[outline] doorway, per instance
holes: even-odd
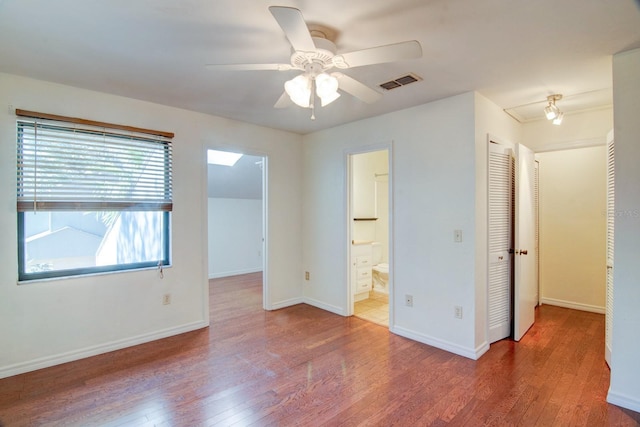
[[[349,159],[349,227],[349,297],[351,313],[360,318],[386,327],[390,326],[390,302],[392,294],[391,242],[390,223],[391,212],[390,151],[389,147],[380,147],[350,154]]]
[[[207,215],[208,279],[215,279],[260,273],[262,277],[262,307],[268,309],[268,287],[266,269],[267,249],[266,240],[266,180],[267,160],[265,156],[223,150],[207,149]]]

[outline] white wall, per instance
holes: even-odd
[[[293,134],[145,102],[0,73],[0,151],[0,254],[3,264],[0,274],[0,377],[7,376],[203,327],[208,324],[207,250],[206,237],[206,146],[244,147],[268,155],[269,233],[279,238],[269,241],[268,278],[271,288],[267,305],[279,306],[301,300],[300,266],[301,202],[301,137]],[[154,270],[109,274],[17,285],[16,176],[16,119],[7,106],[50,113],[175,132],[174,145],[174,210],[172,214],[172,267],[165,270],[165,279],[160,279]],[[172,304],[162,306],[162,296],[166,293],[172,293]]]
[[[310,303],[341,313],[347,313],[347,260],[346,163],[347,153],[368,145],[392,142],[393,226],[395,240],[392,244],[394,281],[394,318],[390,320],[390,329],[394,332],[472,358],[477,357],[476,312],[475,240],[476,236],[476,142],[475,113],[476,93],[467,93],[455,97],[314,133],[304,137],[304,167],[306,172],[304,190],[304,265],[311,273],[311,279],[304,287],[305,298]],[[464,229],[465,240],[461,243],[454,243],[453,229]],[[405,294],[413,295],[414,306],[410,308],[401,303]],[[454,319],[455,305],[463,306],[464,319]],[[486,116],[505,114],[496,107],[484,109]],[[481,122],[489,127],[491,120],[487,118]],[[486,330],[486,319],[481,329]],[[479,339],[486,341],[486,334]]]
[[[374,240],[380,243],[381,253],[381,258],[380,262],[385,263],[389,263],[389,209],[389,182],[387,176],[383,176],[376,179],[376,195],[377,215],[378,219],[375,223],[375,236]]]
[[[558,126],[543,118],[539,120],[522,124],[523,134],[522,143],[536,152],[567,149],[606,144],[606,136],[613,126],[613,108],[609,107],[596,110],[572,114],[566,114],[562,124]]]
[[[640,341],[637,336],[640,326],[640,169],[640,122],[638,115],[640,108],[640,49],[613,55],[615,166],[615,212],[614,307],[612,345],[611,380],[607,401],[640,412],[640,370],[637,365],[640,358]]]
[[[535,156],[539,162],[540,195],[539,210],[540,295],[542,303],[601,313],[605,313],[606,271],[606,146],[584,148],[540,153]]]
[[[262,200],[258,199],[214,198],[208,198],[208,266],[209,278],[216,278],[261,271],[263,270],[262,243],[263,234],[262,227]]]

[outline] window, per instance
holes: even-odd
[[[17,188],[19,281],[57,277],[63,277],[110,271],[135,269],[169,264],[170,212],[172,208],[172,134],[122,126],[17,110]]]

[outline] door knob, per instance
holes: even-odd
[[[526,250],[520,250],[519,253],[521,255],[527,255],[528,251]]]

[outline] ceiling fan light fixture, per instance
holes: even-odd
[[[336,92],[327,95],[321,96],[320,95],[321,102],[321,106],[323,107],[330,104],[331,103],[340,97],[340,93]]]
[[[310,106],[311,87],[311,82],[306,75],[302,74],[286,82],[284,86],[286,92],[294,103],[300,107],[307,108]]]
[[[315,78],[316,93],[321,99],[321,104],[323,107],[329,104],[337,99],[341,95],[337,92],[338,88],[338,82],[337,78],[328,74],[324,73],[319,73]]]

